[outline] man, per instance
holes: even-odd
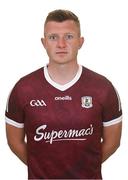
[[[8,143],[11,149],[28,167],[28,179],[102,179],[101,170],[101,164],[113,154],[120,145],[122,112],[119,97],[111,83],[104,77],[78,64],[77,59],[78,50],[82,47],[84,40],[81,36],[79,18],[73,13],[66,10],[56,10],[49,13],[44,24],[44,36],[41,40],[49,58],[49,63],[44,67],[20,79],[15,86],[12,91],[7,104],[6,115],[6,126]]]

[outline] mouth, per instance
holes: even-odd
[[[56,54],[61,54],[59,55],[63,54],[67,54],[67,52],[63,51],[58,51],[60,52],[56,52]]]

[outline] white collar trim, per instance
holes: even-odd
[[[49,83],[54,87],[59,90],[61,91],[65,91],[66,90],[75,84],[79,79],[82,73],[82,67],[83,66],[79,65],[79,68],[74,78],[69,82],[63,85],[61,85],[52,80],[49,75],[48,71],[47,66],[44,66],[44,74],[45,78],[47,81]]]

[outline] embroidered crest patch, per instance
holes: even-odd
[[[91,96],[85,96],[81,97],[81,106],[84,108],[89,108],[93,107],[92,98]]]

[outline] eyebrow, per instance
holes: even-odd
[[[44,36],[56,35],[60,35],[57,33],[44,33]],[[68,32],[63,34],[64,35],[69,35],[67,34],[75,35],[77,33],[72,32]]]

